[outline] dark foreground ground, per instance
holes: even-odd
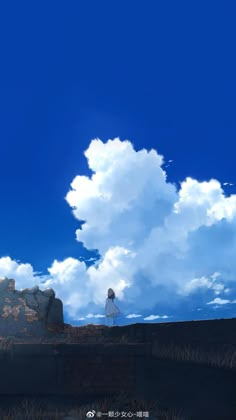
[[[128,394],[117,392],[115,396],[101,395],[73,396],[59,395],[30,395],[26,394],[20,395],[0,395],[0,417],[7,420],[19,418],[26,419],[86,419],[86,412],[93,409],[97,412],[120,411],[118,418],[125,418],[125,414],[121,417],[121,411],[126,412],[126,418],[147,418],[157,420],[161,419],[226,420],[236,420],[236,319],[217,320],[155,324],[137,324],[121,327],[110,327],[89,325],[85,327],[73,327],[66,324],[63,330],[56,332],[56,326],[51,338],[43,339],[38,344],[39,348],[44,343],[94,343],[143,343],[150,344],[151,353],[139,363],[139,373],[136,378],[136,389],[142,389],[142,395]],[[14,341],[14,337],[2,341],[3,352],[7,352]],[[1,380],[7,376],[2,367]],[[28,342],[35,342],[33,338],[28,338]],[[142,416],[137,417],[137,412],[142,412]],[[145,411],[149,413],[149,417],[144,416]],[[99,418],[113,418],[104,415]],[[10,409],[13,414],[6,416]],[[101,386],[103,381],[101,374]],[[15,342],[20,341],[15,338]]]
[[[16,410],[10,418],[14,419],[22,411],[22,419],[31,418],[63,419],[69,415],[75,419],[86,419],[86,412],[92,410],[105,412],[118,410],[135,413],[140,410],[149,412],[149,419],[179,419],[233,420],[236,418],[236,400],[235,396],[236,384],[236,377],[235,372],[218,370],[214,368],[208,368],[191,364],[171,362],[164,360],[155,360],[150,369],[143,373],[143,380],[147,382],[146,392],[143,396],[123,394],[112,397],[93,395],[81,398],[79,396],[29,395],[1,396],[0,401],[1,409],[6,413],[15,406]]]

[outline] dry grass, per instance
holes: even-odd
[[[236,349],[234,345],[216,346],[206,349],[190,345],[177,345],[173,343],[165,344],[158,343],[158,341],[153,341],[152,346],[152,356],[165,359],[179,361],[187,361],[206,365],[232,369],[236,369]],[[36,343],[40,344],[53,343],[81,343],[85,342],[104,343],[110,342],[109,337],[104,337],[99,334],[88,336],[89,335],[84,336],[79,334],[79,330],[67,329],[71,332],[64,337],[40,338],[29,338],[23,340],[24,343]],[[0,337],[0,354],[8,352],[11,350],[14,343],[21,343],[22,339],[12,336]],[[114,343],[118,342],[123,344],[130,343],[130,341],[128,337],[124,335],[113,341]]]
[[[199,348],[195,348],[189,345],[181,346],[173,345],[175,344],[169,345],[159,344],[158,342],[154,342],[152,348],[152,355],[155,357],[173,360],[178,361],[187,361],[206,365],[210,366],[214,366],[224,368],[236,369],[236,350],[234,346],[230,346],[222,348],[206,350]]]
[[[104,337],[102,329],[97,329],[95,332],[91,331],[82,331],[78,329],[67,328],[63,335],[56,334],[51,337],[26,337],[22,338],[13,336],[0,337],[0,351],[10,349],[14,343],[22,343],[26,344],[30,343],[39,344],[58,344],[62,343],[69,344],[92,343],[96,344],[103,343],[111,342],[110,337]],[[125,335],[111,340],[114,344],[118,343],[127,344],[132,341]]]
[[[76,419],[81,420],[86,419],[86,413],[94,409],[96,413],[100,412],[117,411],[124,411],[134,413],[138,411],[149,412],[149,420],[185,420],[185,418],[173,410],[164,411],[159,408],[158,403],[151,401],[147,401],[139,397],[135,398],[126,393],[123,393],[116,397],[107,398],[96,402],[79,406],[75,406],[62,411],[52,406],[51,408],[46,411],[41,407],[39,403],[32,399],[24,399],[21,404],[4,411],[0,409],[1,420],[51,420]],[[95,419],[100,417],[94,416]]]

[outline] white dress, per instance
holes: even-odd
[[[118,315],[120,312],[118,308],[116,306],[111,298],[107,298],[106,301],[105,309],[105,313],[106,317],[112,317]]]

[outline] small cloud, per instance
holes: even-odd
[[[88,314],[87,313],[86,318],[103,318],[106,316],[104,315],[98,314],[96,315],[92,314]]]
[[[224,292],[224,285],[220,283],[216,284],[215,283],[212,287],[213,291],[214,289],[215,294],[219,295],[223,290]]]
[[[142,319],[147,320],[154,320],[160,318],[160,316],[158,315],[154,316],[156,315],[151,315]]]
[[[147,320],[151,320],[163,318],[164,319],[165,319],[170,317],[166,315],[163,316],[155,315],[151,315],[142,319]]]
[[[201,311],[203,309],[201,308],[197,308],[197,311]]]
[[[214,272],[210,277],[214,280],[222,274],[219,272]]]
[[[204,276],[203,276],[199,278],[195,278],[187,282],[179,291],[180,294],[184,294],[187,295],[191,293],[193,293],[201,289],[212,289],[216,295],[218,295],[223,292],[225,287],[224,284],[218,282],[217,284],[216,279],[222,274],[219,272],[214,272],[213,274],[208,277]]]
[[[230,301],[228,300],[223,299],[219,298],[215,298],[214,300],[207,303],[208,305],[213,304],[217,304],[222,305],[230,303]]]
[[[130,318],[129,319],[141,317],[143,315],[135,314],[130,314],[126,316],[126,318]]]
[[[168,160],[166,165],[165,163],[163,166],[167,167],[171,166],[169,165],[174,161],[172,160]]]
[[[186,283],[184,285],[180,291],[180,294],[188,294],[193,293],[198,290],[204,288],[211,288],[213,283],[212,282],[208,277],[204,276],[203,276],[199,278],[194,278]]]

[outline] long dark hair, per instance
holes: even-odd
[[[115,296],[115,293],[113,289],[108,289],[108,298],[114,300]]]

